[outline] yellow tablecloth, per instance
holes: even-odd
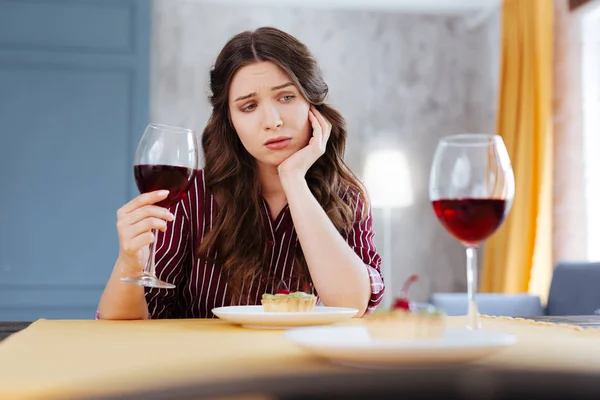
[[[338,371],[342,369],[310,355],[283,337],[283,331],[255,330],[233,326],[219,320],[82,321],[76,320],[42,320],[0,342],[0,399],[35,398],[67,398],[82,394],[99,393],[118,393],[166,383],[214,381],[279,374],[294,374],[319,371]],[[487,365],[504,366],[534,370],[576,370],[600,373],[600,331],[515,319],[486,317],[484,321],[484,328],[512,333],[518,335],[518,343],[476,363]],[[451,317],[447,319],[451,326],[465,325],[464,317]],[[361,324],[364,320],[352,320],[350,324]]]

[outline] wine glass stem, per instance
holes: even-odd
[[[479,315],[475,296],[477,289],[477,246],[466,246],[467,270],[468,310],[468,317],[467,329],[476,330],[481,328],[481,324],[479,319]]]
[[[154,239],[150,245],[150,252],[148,261],[144,269],[144,271],[143,275],[155,277],[155,253],[157,237],[157,229],[153,229],[152,232],[154,236]]]

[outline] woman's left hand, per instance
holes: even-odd
[[[313,133],[308,145],[290,156],[278,166],[278,171],[281,179],[299,177],[304,178],[308,170],[316,161],[320,157],[325,153],[326,146],[331,132],[332,124],[313,106],[311,105],[308,116],[313,128]]]

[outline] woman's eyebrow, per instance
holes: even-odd
[[[277,90],[282,89],[289,86],[294,86],[294,83],[292,82],[287,82],[287,83],[277,86],[271,88],[271,90]]]
[[[275,86],[271,88],[272,91],[282,89],[289,86],[294,86],[294,83],[292,82],[288,82],[286,83],[281,85]],[[254,96],[256,96],[256,92],[253,92],[246,95],[241,96],[235,99],[234,102],[245,100]]]

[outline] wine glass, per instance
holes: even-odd
[[[514,195],[514,176],[508,152],[501,137],[493,134],[460,134],[442,138],[437,145],[431,170],[429,190],[433,208],[436,216],[448,232],[465,246],[467,263],[468,305],[468,318],[467,329],[475,330],[481,328],[475,295],[477,287],[477,252],[479,245],[495,232],[502,224],[511,207]]]
[[[138,190],[142,193],[160,190],[169,190],[169,196],[155,205],[170,208],[186,197],[191,181],[198,164],[198,147],[195,132],[189,129],[159,124],[150,123],[146,128],[136,150],[134,164],[134,176]],[[159,280],[155,274],[155,256],[157,237],[157,230],[153,228],[154,240],[150,246],[149,258],[145,267],[141,274],[135,277],[123,277],[121,281],[148,287],[163,288],[175,288],[175,285]]]

